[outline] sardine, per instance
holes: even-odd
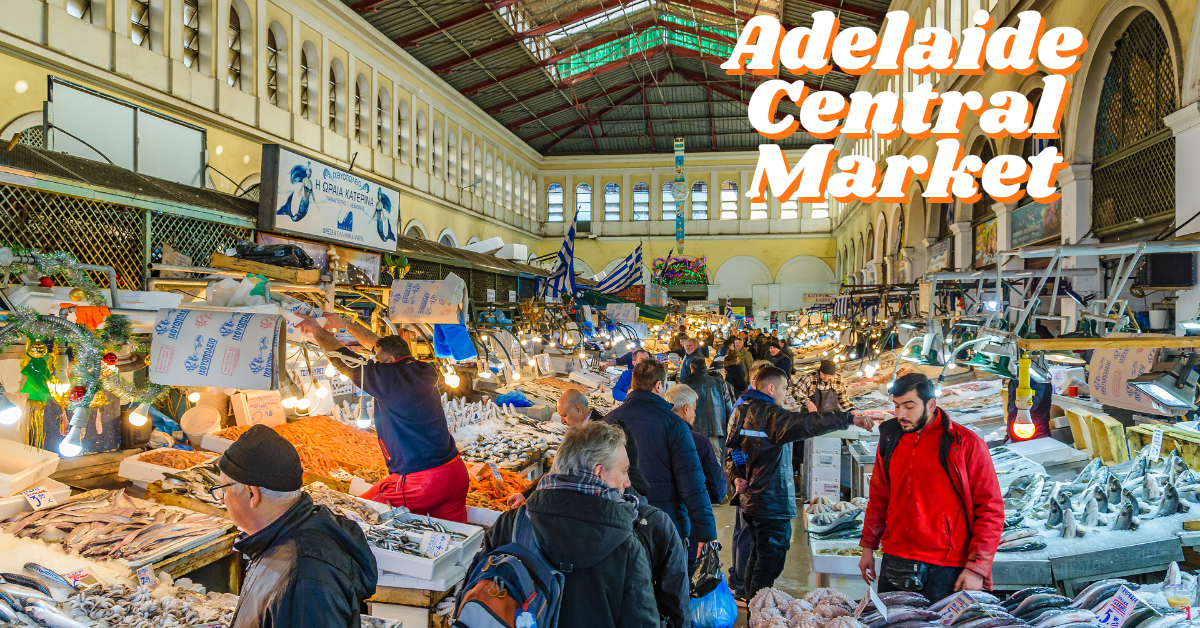
[[[1073,608],[1093,608],[1098,602],[1109,599],[1123,585],[1135,590],[1141,586],[1119,578],[1103,580],[1093,583],[1080,592],[1069,606]]]
[[[1066,510],[1063,514],[1063,522],[1061,525],[1062,538],[1075,538],[1084,536],[1085,531],[1079,527],[1077,522],[1071,510]]]
[[[8,573],[0,573],[0,581],[36,590],[48,596],[52,594],[48,586],[40,580],[20,574]]]
[[[7,604],[0,604],[0,620],[10,623],[19,623],[20,619],[19,618],[18,611]]]
[[[1126,501],[1122,506],[1110,524],[1110,529],[1115,531],[1118,530],[1136,530],[1138,526],[1134,512],[1136,507],[1134,502],[1130,501]]]
[[[1189,507],[1181,503],[1179,495],[1174,485],[1168,484],[1167,483],[1162,500],[1156,512],[1155,517],[1171,516],[1180,513],[1184,513],[1189,511]]]

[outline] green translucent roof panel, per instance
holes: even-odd
[[[732,39],[736,39],[736,33],[722,29],[698,24],[676,16],[665,14],[659,17],[669,24],[652,27],[582,53],[574,55],[556,64],[560,79],[580,74],[609,63],[615,62],[662,44],[667,44],[692,50],[717,57],[728,58],[732,53],[734,45],[719,40],[671,29],[671,24],[677,24],[711,32]]]

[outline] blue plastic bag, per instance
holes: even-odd
[[[514,390],[497,397],[495,401],[496,405],[503,405],[507,404],[516,407],[530,407],[534,405],[520,390]]]
[[[703,597],[690,599],[690,609],[691,621],[693,628],[732,628],[737,620],[737,608],[733,596],[722,575],[721,580],[715,589]]]

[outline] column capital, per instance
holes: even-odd
[[[1175,112],[1164,117],[1164,123],[1171,128],[1174,136],[1177,136],[1200,124],[1200,102],[1196,102],[1185,106]]]
[[[969,221],[957,221],[948,226],[950,231],[953,235],[959,235],[965,232],[970,234],[971,224]]]
[[[1065,185],[1072,182],[1092,179],[1092,164],[1070,164],[1065,168],[1059,171],[1058,179],[1060,185]]]
[[[998,217],[1009,213],[1017,207],[1017,203],[1007,203],[997,202],[992,205],[992,208]]]

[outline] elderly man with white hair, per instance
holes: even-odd
[[[550,564],[565,574],[559,626],[587,626],[591,628],[659,628],[661,619],[655,603],[650,561],[646,550],[634,531],[635,521],[639,518],[637,498],[624,492],[629,486],[629,462],[625,448],[625,436],[621,429],[595,420],[571,429],[562,442],[551,469],[524,505],[503,514],[486,534],[483,550],[477,554],[477,560],[495,549],[512,542],[517,517],[529,517],[540,550]]]
[[[711,504],[722,504],[727,495],[728,483],[710,440],[704,435],[694,430],[690,430],[705,478],[705,483]],[[663,398],[672,404],[674,412],[691,427],[696,422],[696,409],[699,402],[698,393],[688,385],[678,384],[668,389]],[[695,557],[697,553],[698,541],[691,535],[689,557]]]

